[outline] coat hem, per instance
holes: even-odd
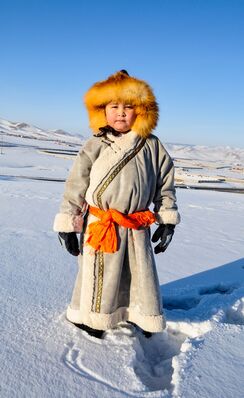
[[[134,323],[146,331],[154,333],[161,332],[165,329],[166,325],[165,319],[163,315],[145,315],[138,313],[134,308],[120,307],[114,312],[110,314],[105,314],[90,312],[88,314],[84,314],[79,310],[72,309],[69,305],[66,315],[69,322],[84,324],[92,328],[100,330],[106,330],[115,327],[119,322],[126,321],[130,321]]]

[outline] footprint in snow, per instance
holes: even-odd
[[[136,356],[134,364],[134,370],[137,376],[148,389],[150,391],[160,391],[167,390],[171,393],[173,391],[172,378],[174,372],[173,363],[173,358],[180,354],[182,345],[184,343],[188,336],[178,331],[174,331],[169,329],[162,333],[158,333],[154,335],[149,339],[147,339],[143,336],[139,335],[137,340],[134,343],[134,349],[136,353]]]
[[[134,349],[134,340],[137,339],[133,330],[129,333],[130,327],[120,327],[106,332],[104,339],[98,340],[89,336],[82,332],[74,335],[72,341],[66,345],[62,358],[63,364],[78,375],[111,390],[111,396],[113,396],[113,392],[125,393],[129,397],[148,397],[148,388],[134,370],[134,363],[138,363],[135,358],[137,354]],[[161,396],[156,393],[155,398]],[[123,336],[123,329],[125,333]]]

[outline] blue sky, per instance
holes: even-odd
[[[60,128],[89,137],[88,121],[82,98],[87,89],[96,81],[105,79],[109,75],[125,67],[132,76],[146,80],[154,89],[160,108],[160,118],[156,133],[163,142],[209,145],[226,145],[244,147],[244,0],[153,0],[149,1],[135,0],[112,1],[54,0],[2,0],[0,7],[0,117],[14,121],[25,121],[44,128]]]

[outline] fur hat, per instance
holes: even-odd
[[[155,97],[151,88],[145,81],[129,76],[125,69],[110,76],[106,80],[95,83],[85,94],[84,101],[88,111],[91,128],[96,135],[100,128],[106,126],[107,124],[105,113],[105,106],[112,101],[121,102],[134,105],[137,116],[133,126],[133,130],[146,139],[156,126],[158,118],[158,106]]]

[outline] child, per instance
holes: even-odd
[[[159,225],[152,238],[153,242],[160,241],[154,250],[155,254],[165,251],[172,238],[175,226],[180,220],[177,209],[174,185],[174,170],[172,160],[157,137],[150,133],[157,125],[158,107],[152,90],[146,82],[130,76],[124,69],[111,76],[106,80],[94,84],[85,95],[85,104],[89,114],[90,126],[94,134],[81,149],[74,163],[66,183],[64,195],[60,211],[55,217],[54,228],[63,240],[68,251],[79,258],[79,269],[70,306],[67,310],[67,319],[93,336],[101,337],[104,330],[115,327],[120,321],[128,321],[140,327],[146,336],[163,331],[165,324],[155,262],[150,240],[150,225],[156,221]],[[81,243],[80,250],[76,233],[81,233]],[[154,202],[154,214],[149,209],[149,205]]]

